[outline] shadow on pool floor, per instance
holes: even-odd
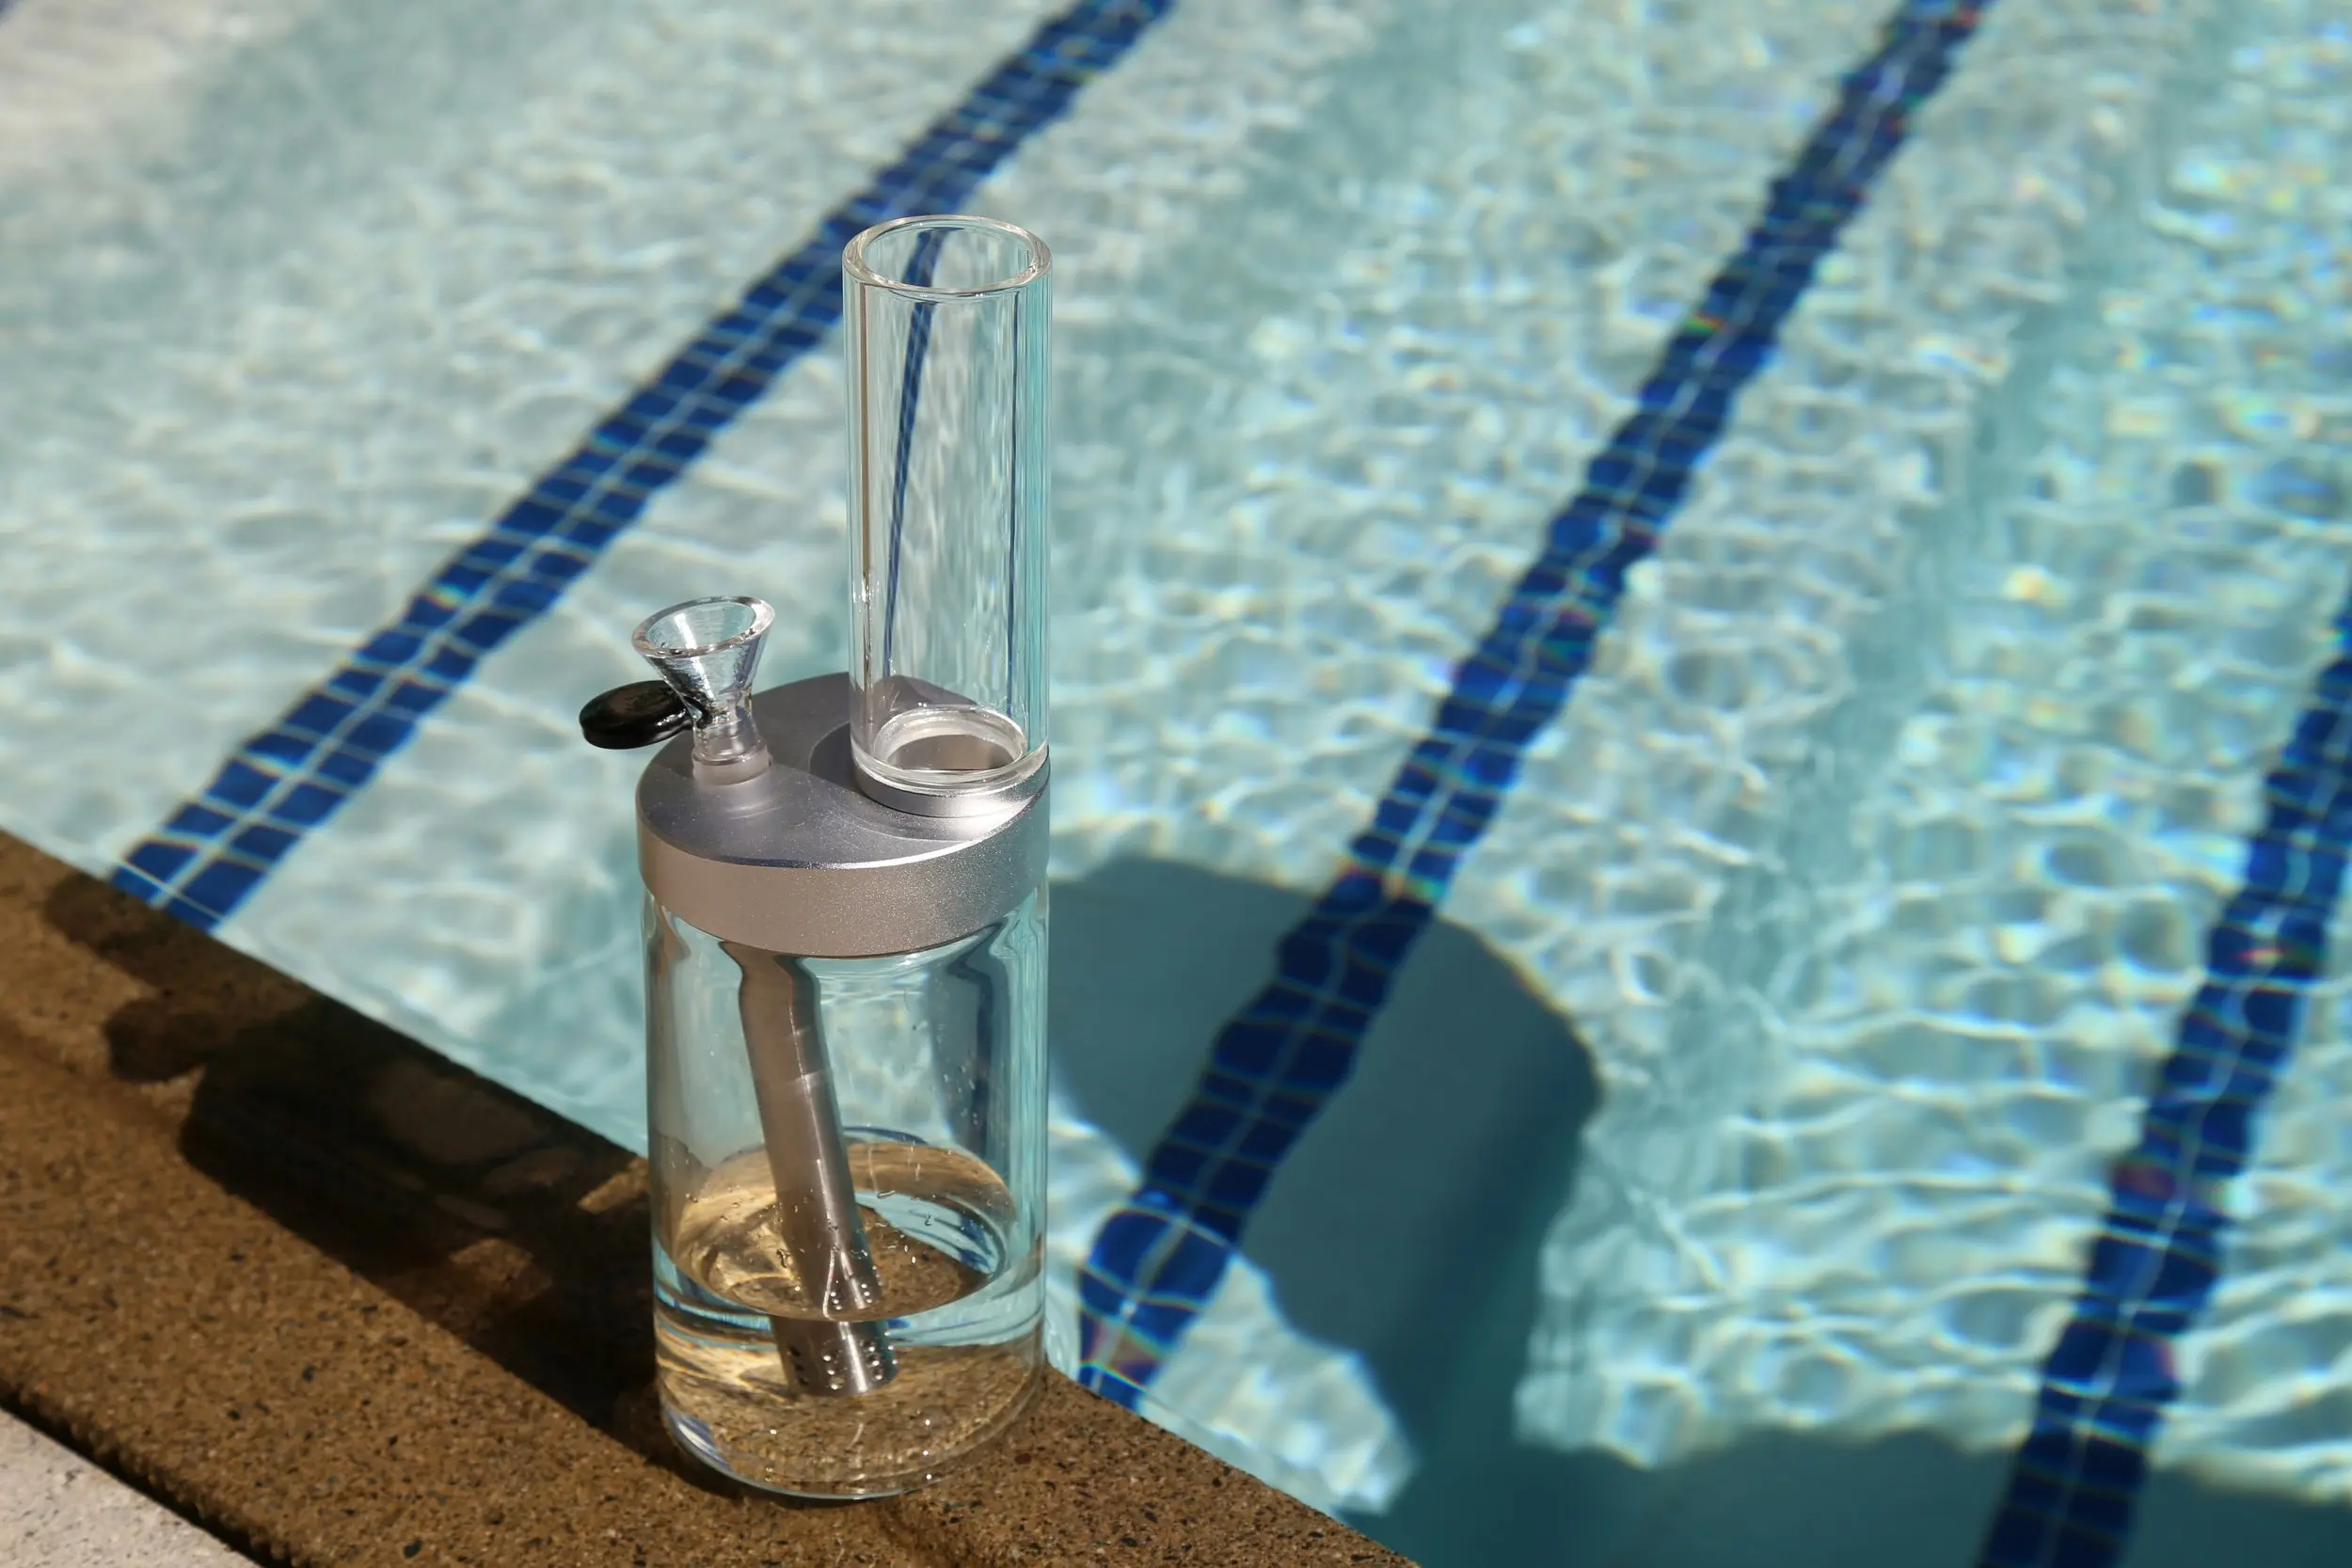
[[[1507,1441],[1507,1385],[1482,1441],[1436,1455],[1389,1516],[1350,1522],[1430,1568],[1972,1568],[2008,1470],[2008,1455],[1964,1453],[1937,1438],[1913,1433],[1859,1444],[1783,1433],[1756,1435],[1726,1449],[1650,1472],[1596,1453],[1558,1454],[1514,1447]],[[2333,1568],[2352,1560],[2352,1508],[2219,1489],[2170,1471],[2151,1478],[2121,1568],[2210,1568],[2221,1562],[2260,1568]]]
[[[1911,1433],[1866,1443],[1769,1433],[1657,1471],[1597,1453],[1563,1454],[1518,1445],[1511,1435],[1511,1399],[1534,1318],[1537,1253],[1549,1221],[1569,1196],[1584,1126],[1597,1105],[1597,1080],[1585,1046],[1475,935],[1439,919],[1410,958],[1350,1080],[1285,1164],[1248,1236],[1245,1250],[1268,1272],[1287,1318],[1304,1333],[1360,1351],[1418,1449],[1422,1467],[1386,1515],[1350,1517],[1359,1529],[1432,1568],[1970,1568],[2008,1471],[2006,1454],[1966,1454],[1934,1437]],[[1168,863],[1126,860],[1055,888],[1051,1036],[1057,1080],[1097,1124],[1140,1159],[1187,1094],[1216,1031],[1266,979],[1277,939],[1308,910],[1304,895]],[[2352,1562],[2352,1509],[2231,1492],[2166,1471],[2152,1477],[2124,1568],[2205,1568],[2218,1560],[2301,1568]]]
[[[1354,1072],[1283,1161],[1245,1236],[1244,1252],[1268,1274],[1285,1316],[1303,1334],[1359,1352],[1372,1369],[1384,1401],[1422,1444],[1476,1350],[1470,1333],[1566,1195],[1582,1128],[1597,1103],[1597,1081],[1582,1043],[1477,936],[1439,918],[1422,934],[1361,1048]],[[1126,859],[1054,888],[1049,1032],[1056,1082],[1085,1116],[1140,1163],[1187,1099],[1219,1029],[1268,980],[1278,941],[1310,911],[1306,895],[1169,862]]]

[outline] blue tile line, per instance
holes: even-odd
[[[2160,1068],[2136,1146],[2112,1167],[2108,1210],[2093,1241],[2082,1292],[2045,1365],[2034,1415],[1979,1561],[1981,1568],[2105,1568],[2120,1560],[2165,1410],[2182,1390],[2173,1348],[2205,1307],[2218,1280],[2228,1220],[2225,1187],[2248,1168],[2258,1117],[2290,1058],[2311,993],[2325,967],[2329,923],[2343,886],[2352,832],[2352,598],[2333,620],[2336,650],[2265,789],[2266,819],[2249,846],[2242,885],[2207,938],[2205,979],[2180,1022],[2176,1044]]]
[[[378,630],[268,729],[244,741],[206,786],[125,857],[113,884],[205,930],[230,916],[296,845],[354,796],[496,647],[547,612],[612,541],[797,359],[818,344],[841,316],[840,251],[860,230],[896,217],[953,211],[1026,138],[1065,113],[1082,87],[1117,63],[1177,0],[1083,0],[1044,24],[778,264],[752,286],[474,539],[442,564],[393,622]]]
[[[1149,1156],[1136,1191],[1103,1226],[1080,1272],[1082,1383],[1132,1408],[1217,1285],[1280,1161],[1343,1083],[1402,962],[1516,779],[1525,749],[1562,708],[1634,565],[1648,555],[1729,418],[1735,397],[1765,366],[1781,325],[1908,132],[1911,113],[1941,86],[1987,6],[1949,0],[1906,0],[1888,20],[1880,49],[1845,77],[1837,102],[1771,191],[1759,220],[1667,343],[1631,414],[1588,467],[1583,487],[1549,523],[1546,546],[1458,673],[1429,734],[1413,748],[1332,883],[1277,949],[1274,978],[1219,1032],[1192,1096]]]

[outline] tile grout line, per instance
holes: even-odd
[[[2225,1190],[2249,1165],[2256,1119],[2292,1053],[2309,997],[2326,961],[2328,936],[2352,847],[2352,597],[2334,616],[2336,656],[2322,673],[2277,767],[2265,777],[2265,821],[2249,843],[2242,883],[2207,937],[2206,977],[2180,1021],[2176,1044],[2158,1070],[2136,1145],[2110,1170],[2108,1208],[2094,1237],[2076,1306],[2046,1359],[2033,1415],[1979,1560],[1979,1568],[2105,1568],[2121,1558],[2165,1409],[2182,1391],[2172,1346],[2202,1311],[2218,1281],[2229,1218]]]
[[[1079,90],[1119,61],[1177,0],[1081,0],[1040,27],[791,253],[750,287],[472,541],[447,560],[390,625],[381,627],[266,730],[243,741],[205,786],[125,855],[113,885],[204,930],[227,919],[295,847],[341,808],[494,649],[542,614],[792,363],[819,343],[841,315],[840,250],[858,231],[887,219],[953,209],[1031,135],[1064,114]]]
[[[1583,487],[1549,523],[1546,545],[1458,672],[1428,734],[1415,746],[1311,913],[1278,942],[1273,979],[1219,1032],[1190,1098],[1152,1151],[1136,1192],[1101,1227],[1081,1275],[1083,1383],[1133,1408],[1216,1289],[1281,1159],[1346,1079],[1400,966],[1514,783],[1525,750],[1562,709],[1623,589],[1626,571],[1649,555],[1727,421],[1736,397],[1766,366],[1780,327],[1908,133],[1910,115],[1943,84],[1992,0],[1903,0],[1887,22],[1880,49],[1846,75],[1836,103],[1770,191],[1761,217],[1663,348],[1631,414],[1587,467]]]

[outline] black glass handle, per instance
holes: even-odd
[[[616,687],[589,701],[580,712],[579,721],[583,737],[594,747],[615,750],[636,749],[667,739],[691,726],[693,716],[675,691],[662,680],[647,680]]]

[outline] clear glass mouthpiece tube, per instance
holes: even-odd
[[[937,816],[978,815],[1006,808],[1041,785],[1047,751],[1044,586],[1050,254],[1039,238],[1009,224],[971,216],[915,216],[874,227],[851,241],[844,252],[845,341],[848,370],[852,640],[852,758],[866,792],[898,809]]]

